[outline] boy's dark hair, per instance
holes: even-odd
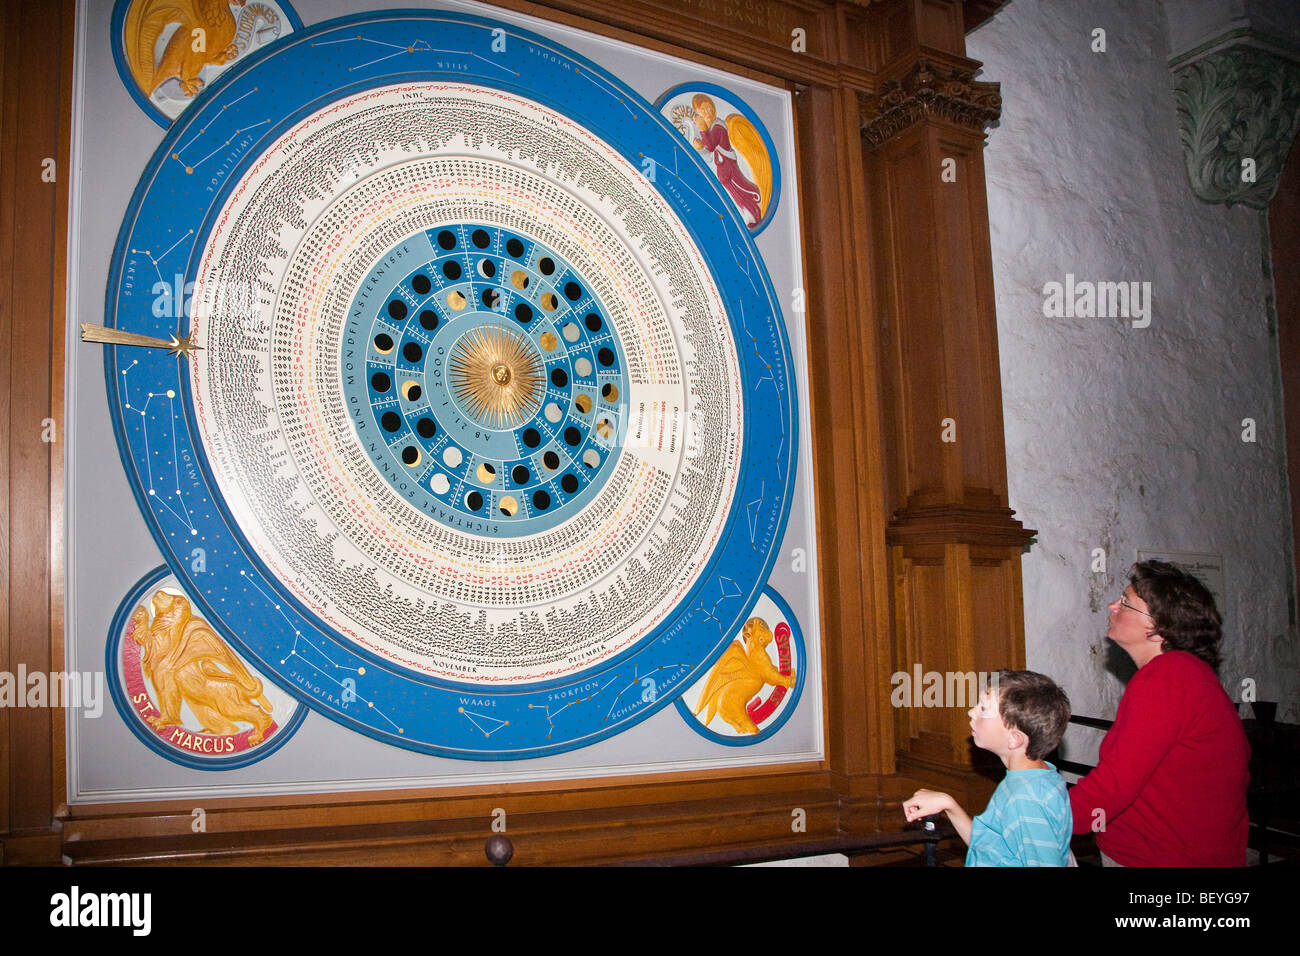
[[[1028,739],[1026,754],[1030,759],[1041,760],[1057,747],[1065,731],[1071,712],[1067,694],[1050,678],[1037,672],[1002,670],[997,674],[997,688],[999,696],[999,712],[1004,724],[1025,734]]]
[[[1164,649],[1186,651],[1200,658],[1212,668],[1218,668],[1221,659],[1218,647],[1222,639],[1222,618],[1208,589],[1195,577],[1174,564],[1152,560],[1135,563],[1130,573],[1130,582],[1136,592],[1148,606],[1155,632],[1163,639]]]

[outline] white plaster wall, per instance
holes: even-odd
[[[1280,700],[1279,719],[1300,719],[1300,659],[1294,614],[1294,584],[1275,338],[1268,328],[1266,301],[1273,288],[1261,269],[1266,224],[1255,210],[1202,203],[1189,188],[1179,143],[1163,7],[1155,2],[1014,0],[968,38],[968,55],[986,64],[980,78],[1001,83],[1004,109],[985,150],[1011,504],[1039,537],[1023,561],[1028,666],[1059,679],[1078,714],[1112,718],[1132,665],[1106,640],[1107,602],[1121,593],[1137,548],[1222,554],[1225,572],[1225,659],[1219,675],[1235,700],[1245,676],[1257,681],[1260,699]],[[1124,318],[1044,318],[1044,283],[1064,280],[1067,273],[1089,280],[1151,281],[1151,326],[1137,329]],[[1072,727],[1065,756],[1090,762],[1101,734]],[[1091,52],[1091,30],[1106,29],[1107,52]],[[1106,574],[1090,571],[1095,547],[1108,553]],[[1242,422],[1247,416],[1257,423],[1257,442],[1242,442]]]

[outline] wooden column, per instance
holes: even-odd
[[[881,437],[879,351],[874,326],[859,319],[872,312],[870,258],[860,253],[870,246],[868,199],[863,179],[856,90],[848,86],[812,86],[799,92],[796,109],[800,160],[804,170],[801,204],[805,222],[817,224],[806,232],[809,376],[820,561],[819,576],[828,700],[828,763],[837,775],[848,813],[842,828],[874,830],[877,783],[867,776],[893,773],[893,714],[879,688],[887,685],[891,665],[888,562],[885,546],[885,487]]]
[[[61,515],[63,504],[64,379],[63,352],[67,203],[67,183],[71,174],[66,129],[60,120],[70,112],[72,53],[72,4],[11,0],[0,13],[0,242],[0,526],[0,672],[46,673],[63,668],[62,613],[63,593]],[[53,816],[63,792],[63,753],[59,732],[65,715],[61,708],[14,706],[0,710],[0,863],[57,862],[60,837]]]
[[[973,81],[979,64],[965,58],[961,3],[944,0],[897,0],[875,9],[884,63],[875,92],[862,98],[861,127],[874,220],[877,313],[882,342],[890,518],[886,532],[893,583],[895,670],[909,673],[948,675],[1025,665],[1020,558],[1033,533],[1016,521],[1006,502],[1006,466],[983,152],[985,128],[1001,111],[997,84]],[[973,760],[966,709],[974,703],[946,698],[942,707],[904,705],[894,720],[898,770],[928,775],[969,768]]]

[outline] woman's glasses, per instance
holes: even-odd
[[[1118,602],[1121,606],[1142,614],[1154,620],[1154,616],[1149,613],[1138,608],[1130,604],[1121,596],[1118,600]]]

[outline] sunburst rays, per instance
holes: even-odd
[[[524,338],[496,326],[480,326],[470,331],[453,346],[448,362],[450,381],[458,402],[465,411],[481,423],[495,429],[514,428],[533,416],[540,405],[544,393],[543,366],[538,353]]]

